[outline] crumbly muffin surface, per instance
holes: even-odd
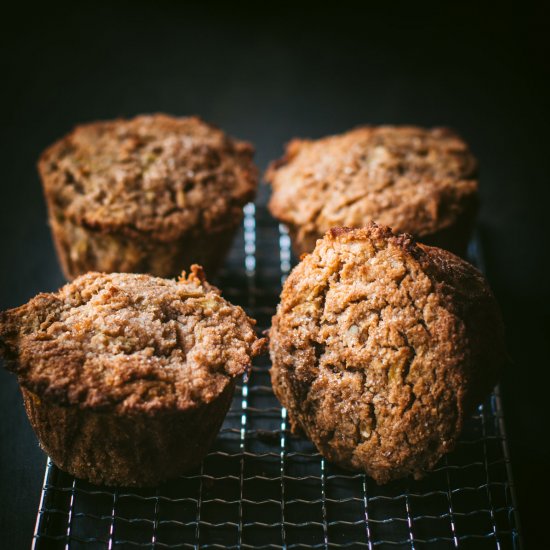
[[[265,175],[274,187],[269,209],[279,219],[297,228],[298,238],[312,242],[334,226],[360,227],[371,221],[391,226],[395,232],[407,232],[419,236],[433,233],[454,223],[464,210],[476,201],[477,183],[475,178],[477,169],[476,162],[466,145],[458,136],[448,129],[438,128],[429,130],[416,127],[361,127],[343,134],[313,141],[309,140],[293,140],[289,144],[284,158],[272,164]]]
[[[21,384],[42,399],[48,399],[59,405],[77,405],[87,409],[116,411],[122,413],[134,411],[182,410],[213,401],[234,378],[245,372],[263,342],[256,337],[252,322],[240,307],[232,305],[221,297],[219,291],[205,282],[201,269],[194,265],[191,275],[178,281],[157,278],[145,275],[89,273],[76,279],[56,293],[39,295],[22,307],[0,314],[0,343],[9,368],[15,369]]]
[[[116,231],[133,236],[145,233],[161,241],[174,240],[189,230],[200,231],[222,226],[225,218],[228,225],[234,216],[240,216],[241,207],[254,196],[257,183],[257,170],[252,161],[253,149],[250,144],[229,138],[220,130],[195,117],[175,118],[159,114],[131,119],[100,122],[79,126],[70,134],[47,149],[40,159],[39,168],[44,183],[46,194],[53,203],[56,216],[97,230]]]
[[[273,386],[277,396],[287,409],[294,429],[304,431],[326,457],[346,468],[363,470],[380,483],[410,474],[419,477],[453,447],[469,409],[495,384],[497,370],[504,357],[501,322],[489,289],[478,271],[457,257],[442,250],[417,245],[407,236],[394,236],[389,229],[374,224],[362,229],[333,229],[293,271],[286,281],[270,335]]]

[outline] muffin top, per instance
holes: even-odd
[[[74,131],[51,146],[42,155],[38,164],[47,197],[60,221],[66,219],[93,229],[116,231],[133,236],[145,234],[162,241],[172,240],[189,231],[208,231],[233,225],[235,217],[239,217],[242,206],[254,197],[257,184],[257,170],[252,161],[254,151],[251,144],[229,138],[220,130],[195,117],[176,118],[159,114],[131,119],[97,122],[76,127]]]
[[[314,141],[297,139],[290,142],[282,159],[272,164],[267,171],[266,178],[272,184],[273,194],[269,206],[273,215],[286,223],[300,227],[302,231],[321,235],[334,226],[360,227],[371,221],[389,225],[397,232],[408,232],[418,236],[427,235],[453,224],[467,206],[476,201],[477,187],[476,175],[477,165],[466,144],[451,130],[443,128],[425,129],[416,127],[364,126],[342,134]]]
[[[248,318],[242,309],[227,302],[216,288],[207,283],[200,268],[194,265],[189,276],[176,281],[135,274],[111,274],[89,273],[78,278],[55,293],[38,295],[23,306],[0,314],[0,349],[6,360],[7,368],[17,373],[20,384],[40,397],[61,405],[76,405],[83,408],[114,411],[122,414],[134,411],[148,412],[181,410],[207,403],[216,398],[231,381],[249,368],[253,356],[260,352],[264,342],[255,336],[253,320]]]
[[[493,296],[481,274],[468,263],[446,251],[417,244],[407,235],[395,236],[389,228],[372,224],[360,229],[337,228],[330,231],[293,271],[286,281],[271,332],[272,377],[276,394],[288,409],[291,421],[305,432],[328,458],[353,469],[363,469],[380,483],[411,473],[418,474],[434,464],[443,453],[451,449],[461,429],[464,416],[494,386],[497,371],[505,359],[501,318]]]

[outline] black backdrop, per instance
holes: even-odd
[[[198,114],[240,138],[251,140],[257,147],[257,161],[262,169],[281,152],[283,143],[294,136],[317,137],[364,123],[407,123],[454,126],[465,137],[480,160],[482,208],[479,222],[485,245],[490,280],[503,307],[514,364],[503,374],[504,401],[525,541],[538,549],[549,529],[544,499],[549,493],[548,398],[549,291],[547,281],[548,219],[550,56],[548,10],[524,2],[514,13],[457,2],[428,9],[416,5],[338,3],[330,8],[320,4],[298,7],[262,2],[253,7],[237,3],[209,4],[154,2],[119,2],[114,5],[75,2],[72,6],[48,5],[39,10],[22,4],[12,13],[3,12],[2,27],[0,226],[0,310],[21,304],[38,292],[54,290],[63,283],[52,247],[35,163],[42,149],[79,122],[158,111],[179,115]],[[0,375],[0,535],[5,548],[25,548],[30,543],[45,460],[27,423],[14,378],[2,371]]]

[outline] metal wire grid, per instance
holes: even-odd
[[[216,442],[199,469],[156,489],[134,490],[97,487],[61,472],[48,459],[32,548],[83,548],[88,549],[141,548],[369,548],[384,546],[403,548],[520,548],[516,508],[498,388],[472,416],[455,451],[443,459],[423,481],[403,480],[380,487],[363,474],[344,471],[326,462],[309,442],[289,434],[286,413],[272,393],[268,375],[269,361],[264,357],[257,360],[250,374],[236,390],[232,406]],[[229,300],[244,306],[262,330],[268,327],[279,296],[281,284],[291,268],[290,240],[284,227],[278,227],[262,208],[250,204],[245,208],[244,230],[238,238],[225,271],[218,282]]]

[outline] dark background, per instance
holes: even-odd
[[[1,25],[2,54],[0,180],[0,309],[20,305],[39,292],[54,290],[63,282],[54,254],[35,164],[40,151],[80,122],[159,111],[177,115],[198,114],[236,136],[254,142],[260,167],[281,154],[283,144],[293,136],[316,137],[345,130],[361,123],[412,123],[422,125],[448,125],[456,128],[471,145],[481,164],[481,199],[480,228],[486,252],[488,275],[504,311],[513,363],[503,374],[504,403],[524,538],[527,547],[542,548],[550,527],[545,499],[549,492],[548,397],[549,287],[547,283],[548,219],[550,58],[548,10],[523,2],[514,13],[462,3],[421,9],[418,5],[337,3],[329,9],[320,4],[291,8],[281,4],[219,4],[118,2],[115,6],[76,2],[71,6],[47,6],[38,11],[27,3],[11,14],[3,13]],[[31,540],[45,460],[27,423],[14,377],[0,371],[0,537],[4,548],[27,548]]]

